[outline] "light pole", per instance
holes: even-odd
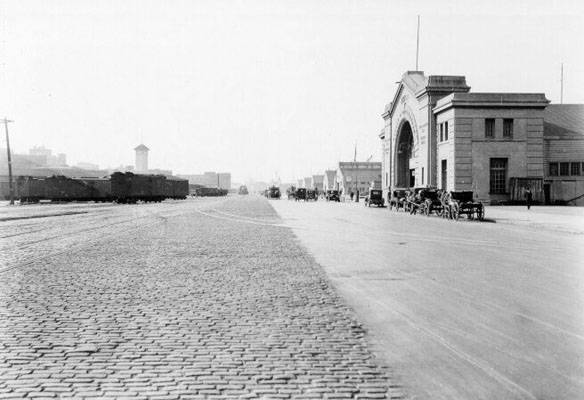
[[[10,201],[10,205],[14,205],[14,190],[12,172],[12,167],[11,154],[9,140],[8,127],[8,123],[15,122],[4,117],[4,119],[0,121],[3,122],[5,127],[6,140],[7,150],[8,170],[9,174],[9,181]]]

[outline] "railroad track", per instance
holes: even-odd
[[[19,251],[25,250],[41,243],[57,242],[61,240],[89,233],[97,233],[113,226],[118,226],[115,232],[109,233],[106,237],[97,235],[93,238],[85,238],[85,240],[66,246],[57,250],[49,251],[33,256],[21,261],[16,261],[11,265],[0,269],[0,274],[30,265],[46,259],[80,249],[99,242],[119,237],[131,232],[151,227],[167,221],[170,218],[179,216],[190,213],[206,206],[205,204],[192,208],[183,208],[176,210],[174,206],[179,206],[182,204],[172,204],[172,209],[163,211],[141,210],[146,212],[140,215],[133,215],[132,217],[122,216],[123,219],[83,229],[78,229],[43,238],[22,243],[18,247]],[[83,221],[85,223],[90,223],[96,220],[103,218],[103,215],[97,215]],[[54,228],[50,227],[35,232],[45,231]]]

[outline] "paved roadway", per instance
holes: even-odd
[[[236,196],[224,199],[195,199],[154,204],[123,205],[73,204],[0,208],[0,399],[107,398],[146,399],[371,399],[400,398],[402,390],[389,379],[387,369],[372,355],[361,322],[331,286],[323,270],[305,250],[264,198]]]
[[[532,209],[531,214],[522,208],[487,208],[487,216],[496,216],[500,222],[447,221],[435,217],[415,216],[352,204],[318,202],[305,204],[283,200],[270,202],[325,270],[335,286],[364,322],[380,355],[398,376],[410,398],[418,399],[584,399],[584,250],[584,214],[581,209]]]

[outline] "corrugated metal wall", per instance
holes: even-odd
[[[525,202],[525,190],[528,185],[531,190],[532,194],[532,198],[534,203],[544,203],[543,178],[524,178],[510,177],[510,200],[513,202]]]

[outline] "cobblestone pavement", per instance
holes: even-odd
[[[0,399],[38,398],[225,399],[235,398],[304,399],[369,399],[400,398],[400,389],[389,381],[387,369],[380,366],[367,347],[366,331],[331,287],[321,267],[303,250],[290,230],[282,225],[267,200],[251,197],[220,199],[112,207],[87,207],[87,214],[8,221],[0,225],[4,243],[0,253],[11,257],[0,274]]]

